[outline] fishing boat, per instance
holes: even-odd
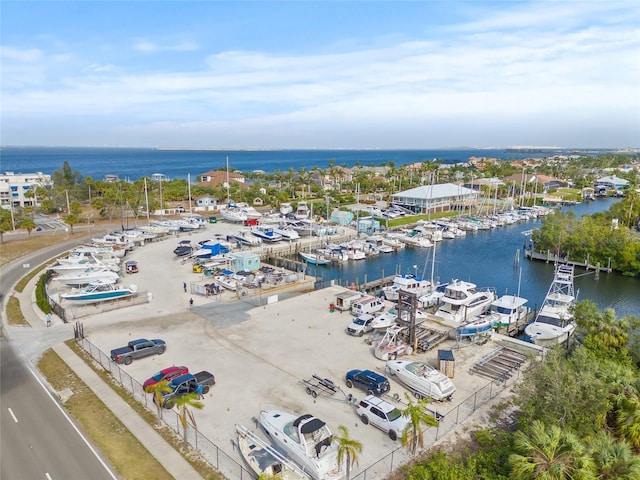
[[[525,338],[532,343],[545,347],[565,343],[576,329],[576,323],[572,313],[571,308],[577,300],[577,296],[574,290],[574,269],[573,265],[557,264],[553,280],[541,307],[534,321],[525,328]]]
[[[66,274],[55,277],[54,280],[58,281],[67,285],[74,287],[79,287],[88,285],[95,282],[112,283],[116,283],[120,279],[119,274],[110,270],[100,268],[100,269],[89,268],[84,271],[80,272]]]
[[[515,323],[527,317],[530,312],[530,308],[525,305],[529,301],[522,297],[511,295],[503,295],[491,303],[490,310],[492,314],[497,315],[495,323],[493,325],[494,328],[503,328]]]
[[[137,286],[132,284],[128,287],[119,287],[112,283],[98,281],[89,283],[86,287],[79,289],[73,289],[69,292],[59,294],[61,299],[81,303],[94,303],[132,296],[136,294],[137,290]]]
[[[295,218],[299,220],[306,219],[310,217],[310,210],[308,206],[306,201],[299,201],[297,205],[297,206],[295,214]]]
[[[458,338],[467,337],[476,337],[482,335],[489,335],[493,330],[493,324],[497,321],[497,317],[490,314],[482,315],[470,321],[465,322],[458,327],[456,331]]]
[[[292,203],[282,203],[280,206],[279,211],[281,215],[286,216],[291,213],[293,212],[293,208],[291,204]]]
[[[237,281],[232,278],[233,272],[228,270],[223,270],[221,275],[216,275],[213,277],[216,284],[228,290],[232,291],[236,291],[238,287]]]
[[[330,263],[330,259],[328,259],[313,253],[299,252],[299,254],[303,259],[303,260],[309,264],[321,265],[325,265]]]
[[[310,414],[306,414],[298,416],[287,412],[276,410],[262,410],[259,417],[259,424],[275,444],[277,448],[296,463],[315,480],[341,480],[346,472],[346,463],[338,464],[338,458],[337,444],[333,440],[333,435],[325,422]]]
[[[254,236],[250,230],[246,228],[241,228],[237,233],[231,234],[227,236],[227,240],[235,243],[241,246],[243,245],[251,247],[260,245],[262,242],[261,238]]]
[[[284,480],[307,480],[310,478],[302,469],[263,439],[242,425],[236,424],[235,426],[238,437],[238,448],[245,462],[258,477],[263,475]]]
[[[272,227],[261,225],[257,225],[250,228],[250,232],[255,236],[261,239],[262,241],[270,243],[275,243],[281,241],[283,238],[283,236],[275,231]]]
[[[489,309],[492,302],[497,298],[494,289],[479,289],[474,283],[458,280],[454,280],[445,287],[444,295],[441,300],[443,302],[434,315],[457,326],[464,322],[470,321],[477,317]]]
[[[285,224],[280,224],[282,225],[275,226],[273,229],[274,232],[282,236],[283,240],[294,241],[299,239],[300,237],[299,233],[293,228],[289,225]]]

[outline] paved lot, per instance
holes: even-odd
[[[331,379],[357,398],[362,398],[362,391],[349,391],[344,384],[344,373],[352,368],[382,370],[385,362],[377,360],[363,338],[347,336],[344,330],[353,317],[348,313],[330,312],[328,308],[342,288],[332,287],[316,292],[306,292],[295,295],[286,291],[272,292],[280,300],[266,305],[267,294],[230,301],[231,296],[217,298],[196,296],[183,291],[183,282],[201,281],[201,275],[192,273],[190,263],[176,260],[172,252],[180,239],[189,238],[197,241],[230,228],[225,224],[217,224],[196,235],[152,243],[134,250],[127,258],[139,261],[140,272],[123,279],[124,283],[136,283],[139,290],[151,292],[152,299],[150,303],[83,318],[86,335],[106,353],[130,340],[141,337],[165,339],[168,347],[164,355],[139,360],[123,368],[140,382],[162,368],[174,364],[186,364],[191,371],[208,370],[215,374],[217,383],[204,400],[205,408],[196,414],[200,431],[234,457],[230,441],[235,438],[234,424],[240,423],[253,428],[252,418],[257,417],[261,409],[280,408],[301,414],[311,413],[325,420],[334,432],[340,424],[348,427],[352,437],[364,444],[357,471],[370,465],[400,445],[373,427],[362,425],[340,392],[330,398],[311,398],[298,382],[314,374]],[[470,375],[467,370],[473,361],[497,347],[490,342],[485,345],[455,350],[456,362],[454,382],[458,389],[453,402],[433,405],[434,409],[444,413],[488,383],[488,379]],[[413,357],[437,365],[437,349]],[[392,393],[398,393],[403,399],[405,390],[391,378]],[[438,348],[452,348],[454,343],[450,342]],[[188,299],[192,297],[195,305],[190,309]]]

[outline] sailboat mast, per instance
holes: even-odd
[[[191,215],[192,211],[191,190],[190,173],[188,173],[188,190],[189,208],[189,212]]]
[[[150,222],[149,211],[148,192],[147,187],[146,176],[144,179],[145,203],[146,207],[146,214],[148,224]]]
[[[226,178],[227,198],[227,205],[231,204],[230,203],[230,194],[229,175],[229,164],[228,155],[226,158]]]

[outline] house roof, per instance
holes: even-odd
[[[628,181],[626,180],[613,175],[614,176],[608,176],[600,178],[597,179],[596,182],[603,183],[610,183],[616,185],[624,185],[628,184]]]
[[[426,199],[442,198],[453,197],[463,195],[478,195],[475,190],[449,183],[448,184],[426,185],[421,186],[391,195],[394,197],[408,197]]]

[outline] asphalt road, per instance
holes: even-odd
[[[113,480],[117,479],[99,454],[67,416],[62,407],[36,375],[28,361],[18,353],[4,336],[0,342],[0,478],[10,480],[30,480],[34,479],[57,480]],[[0,292],[6,296],[15,282],[45,260],[70,248],[68,241],[44,252],[38,252],[3,267],[0,276]]]
[[[0,339],[1,374],[0,379],[1,404],[0,421],[2,426],[0,435],[1,447],[0,477],[7,480],[38,479],[55,480],[59,479],[72,480],[113,480],[117,478],[110,470],[95,450],[70,420],[62,408],[5,339]]]

